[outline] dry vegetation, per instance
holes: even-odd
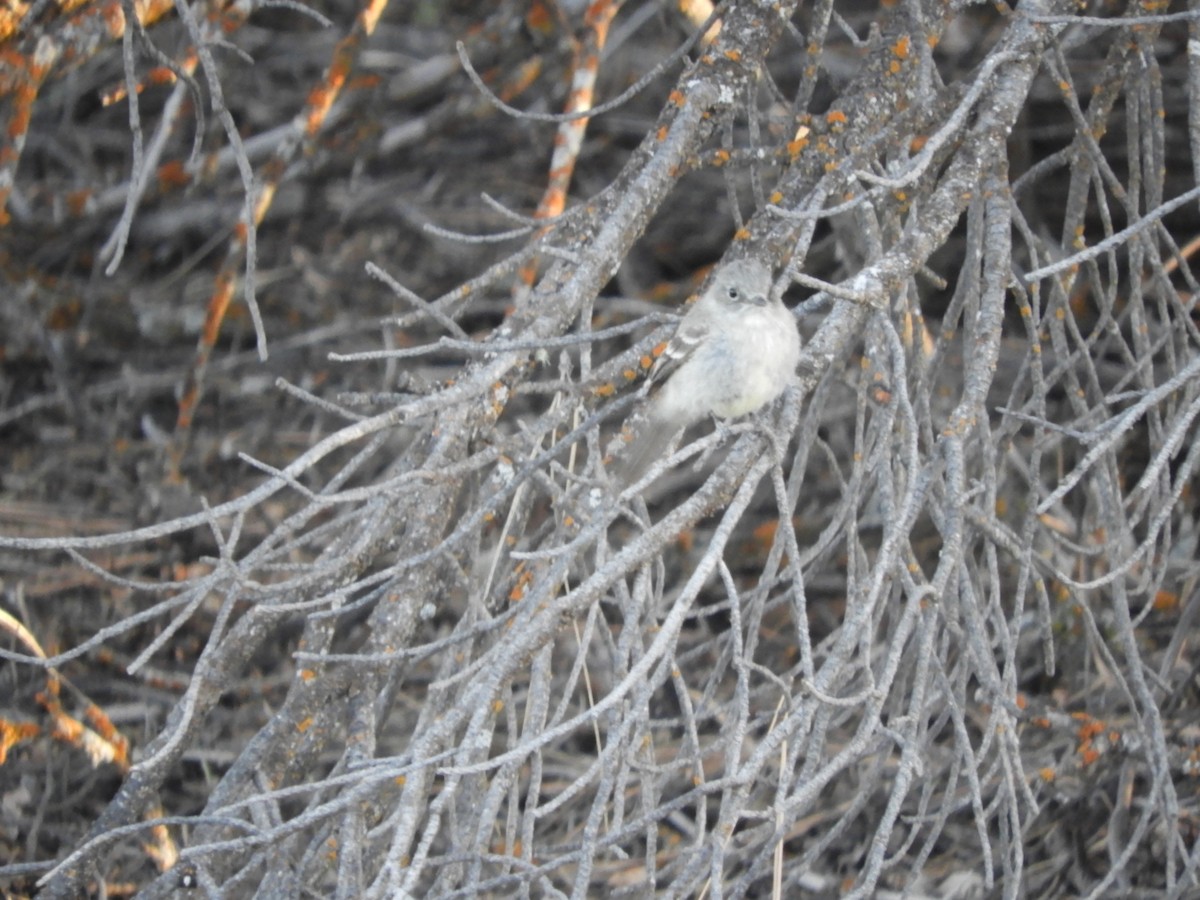
[[[1181,4],[998,3],[729,0],[707,24],[703,2],[512,0],[494,3],[38,1],[0,11],[0,275],[0,891],[14,896],[273,897],[673,896],[1183,897],[1200,891],[1196,487],[1200,341],[1190,260],[1200,194],[1200,34]],[[796,385],[752,420],[694,429],[647,481],[621,493],[604,468],[674,308],[728,254],[769,260],[807,338]]]

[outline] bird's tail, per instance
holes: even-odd
[[[631,444],[614,462],[613,475],[622,487],[626,487],[641,478],[660,457],[667,451],[679,430],[677,426],[648,419],[643,423]]]

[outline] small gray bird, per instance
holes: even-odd
[[[677,331],[649,373],[649,382],[654,385],[643,425],[627,452],[617,463],[617,478],[626,485],[638,480],[663,453],[679,431],[711,414],[727,420],[755,412],[782,394],[799,361],[800,339],[795,318],[778,298],[770,298],[771,278],[769,269],[758,260],[742,259],[724,265],[678,326]]]

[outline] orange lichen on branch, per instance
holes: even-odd
[[[36,723],[28,722],[15,723],[0,717],[0,766],[5,764],[9,750],[18,744],[32,739],[41,733],[41,728]]]
[[[533,31],[543,34],[550,34],[553,30],[557,18],[552,15],[543,0],[532,0],[528,10],[525,15],[525,25]]]
[[[515,569],[516,580],[509,593],[508,598],[511,603],[519,602],[524,596],[526,590],[533,580],[534,574],[533,570],[525,566],[524,562],[520,562]]]
[[[221,270],[218,274],[206,313],[205,321],[197,347],[197,351],[187,375],[178,408],[175,442],[171,452],[171,471],[167,474],[173,478],[179,477],[178,467],[184,448],[184,440],[190,430],[201,393],[209,359],[234,290],[236,278],[230,266],[231,258],[227,256]]]
[[[69,191],[66,196],[67,210],[73,216],[83,216],[88,209],[92,195],[90,187],[84,187],[77,191]]]
[[[322,83],[314,87],[309,93],[305,132],[308,137],[315,135],[323,125],[333,103],[339,95],[356,61],[364,39],[372,34],[388,0],[369,0],[361,11],[353,29],[336,46]]]
[[[1180,605],[1180,595],[1176,592],[1164,590],[1159,590],[1155,595],[1153,603],[1153,608],[1158,612],[1168,612],[1175,611]]]
[[[181,161],[176,160],[163,163],[157,170],[157,178],[160,188],[167,189],[183,187],[189,183],[190,177]]]
[[[694,550],[696,536],[694,529],[685,529],[678,534],[676,538],[676,544],[681,551],[688,554]]]
[[[1082,765],[1086,767],[1096,761],[1102,754],[1103,748],[1096,745],[1096,739],[1104,735],[1108,729],[1104,723],[1083,712],[1071,713],[1071,717],[1080,723],[1076,733],[1079,743],[1077,749]]]
[[[703,25],[713,14],[715,7],[711,0],[678,0],[678,7],[681,13],[688,19],[692,26],[697,28]],[[715,41],[721,30],[721,24],[719,20],[707,29],[701,40],[702,45],[708,45]]]
[[[76,747],[84,752],[95,767],[103,763],[113,763],[123,770],[128,769],[128,743],[121,735],[116,743],[84,725],[65,711],[58,697],[58,683],[56,678],[46,690],[35,695],[38,701],[52,718],[50,734],[55,738]]]
[[[0,9],[0,42],[6,41],[15,34],[29,8],[29,4],[20,0],[8,0]]]
[[[779,528],[779,518],[770,518],[754,528],[751,534],[751,547],[754,552],[761,553],[768,552],[774,541]]]
[[[223,272],[218,275],[216,287],[211,298],[207,316],[202,331],[202,339],[210,346],[214,344],[218,335],[220,326],[231,300],[236,281],[235,276],[229,272]]]
[[[113,756],[111,760],[122,770],[126,770],[129,765],[129,742],[118,730],[104,711],[94,703],[88,703],[84,711],[84,716],[99,738],[112,748]]]
[[[794,160],[808,146],[809,140],[805,135],[789,142],[785,147],[789,156]]]
[[[541,73],[543,68],[543,60],[539,55],[525,61],[499,85],[496,91],[497,96],[504,102],[509,103],[525,92],[534,82]],[[490,77],[484,77],[485,83],[493,83],[498,79],[499,73],[493,71]]]
[[[20,139],[26,134],[31,119],[33,102],[37,95],[37,87],[30,82],[22,85],[12,92],[14,100],[13,112],[6,130],[6,137],[12,140]]]
[[[176,81],[176,73],[166,66],[158,66],[148,71],[145,75],[136,85],[136,90],[139,95],[148,87],[172,84]],[[107,106],[125,99],[128,95],[127,86],[123,81],[102,93],[101,98],[102,105]]]
[[[173,868],[178,861],[178,849],[167,827],[161,824],[155,824],[150,826],[149,832],[150,840],[142,842],[140,846],[153,859],[160,872]],[[164,814],[160,805],[155,804],[146,817],[146,821],[152,821],[157,818],[161,818]]]
[[[126,23],[124,13],[119,0],[108,0],[99,5],[99,12],[105,22],[110,38],[119,38],[124,32]]]
[[[848,122],[848,118],[843,111],[834,109],[830,111],[825,118],[828,125],[834,130],[839,130],[845,127]]]

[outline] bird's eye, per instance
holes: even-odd
[[[727,295],[730,300],[736,300],[740,297],[740,292],[738,288],[734,286],[727,287]]]

